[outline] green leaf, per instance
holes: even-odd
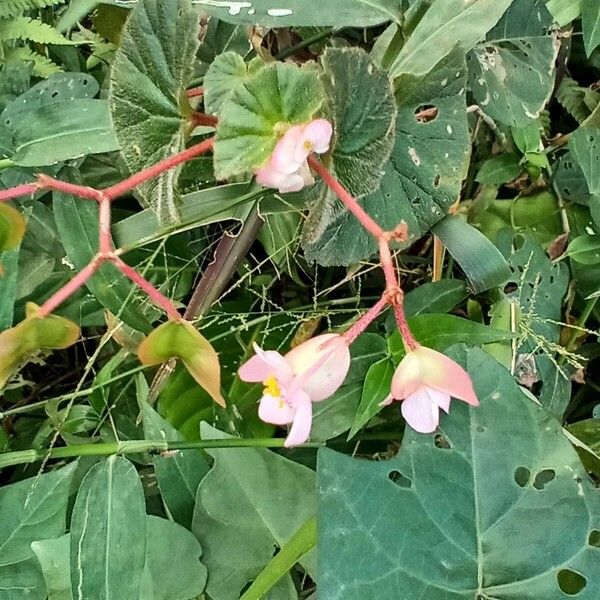
[[[203,67],[212,63],[218,55],[230,51],[238,53],[244,57],[248,55],[252,49],[248,36],[247,28],[245,27],[228,23],[217,18],[211,18],[208,23],[203,41],[198,50],[198,58],[203,63]]]
[[[416,340],[423,345],[441,351],[455,344],[462,343],[474,346],[513,339],[514,335],[509,332],[494,328],[453,315],[445,314],[422,314],[407,318],[410,328]],[[393,360],[398,363],[406,354],[402,339],[398,331],[394,331],[387,341]]]
[[[404,309],[407,315],[412,316],[424,313],[443,313],[448,312],[468,297],[468,292],[464,281],[457,279],[444,279],[439,281],[425,283],[420,285],[406,294],[404,298]]]
[[[202,548],[196,538],[185,528],[168,520],[147,514],[146,519],[146,562],[145,571],[152,579],[153,600],[187,600],[198,597],[204,590],[207,578],[207,569],[199,560],[202,554]]]
[[[16,298],[17,285],[19,272],[18,266],[20,250],[18,247],[12,250],[7,250],[0,252],[0,332],[12,326],[14,317],[14,306]]]
[[[174,456],[153,456],[152,460],[161,495],[171,515],[176,522],[187,528],[191,527],[197,488],[200,482],[209,470],[209,466],[200,451],[192,449],[177,452]],[[156,412],[144,399],[140,401],[144,427],[144,434],[147,439],[157,440],[180,441],[184,439],[182,435]]]
[[[115,131],[126,163],[131,172],[137,172],[183,149],[185,144],[186,111],[190,110],[185,93],[193,75],[193,68],[198,42],[199,20],[189,0],[174,0],[167,2],[159,0],[145,0],[134,7],[122,32],[121,45],[115,56],[111,72],[109,99]],[[161,223],[173,223],[179,221],[178,196],[175,188],[181,167],[168,171],[138,188],[143,204],[153,210]]]
[[[57,64],[47,57],[32,50],[26,46],[7,48],[4,51],[4,59],[6,64],[16,66],[22,68],[30,68],[32,75],[42,78],[46,78],[51,76],[62,70]]]
[[[380,403],[387,398],[390,393],[392,379],[394,371],[394,366],[388,357],[386,357],[370,366],[365,379],[360,402],[355,414],[351,429],[348,435],[349,440],[381,410]]]
[[[593,235],[584,235],[576,238],[570,242],[566,255],[578,263],[586,265],[595,265],[600,263],[600,245],[599,236]]]
[[[78,598],[95,598],[106,600],[125,598],[135,599],[140,597],[140,589],[146,549],[146,522],[144,492],[138,475],[133,465],[122,457],[112,456],[93,466],[85,476],[79,489],[73,510],[71,525],[71,539],[70,558],[72,587]]]
[[[193,4],[205,12],[215,16],[224,21],[247,25],[259,25],[269,28],[278,28],[308,26],[324,26],[347,27],[353,26],[361,28],[372,26],[393,19],[401,20],[401,12],[397,0],[356,0],[349,2],[342,0],[322,0],[317,9],[302,0],[287,0],[282,8],[282,3],[271,0],[255,0],[251,2],[228,0],[218,3],[211,0],[193,0]]]
[[[306,520],[314,515],[314,471],[265,449],[244,448],[208,451],[216,463],[199,485],[192,530],[204,548],[204,561],[210,575],[206,593],[214,600],[237,600],[243,587],[256,576],[272,558],[275,545],[282,547]],[[201,431],[203,439],[224,438],[229,437],[203,423]],[[310,552],[301,562],[311,576],[315,578],[314,553]],[[283,580],[289,583],[289,576]]]
[[[597,46],[600,44],[600,6],[597,2],[582,1],[581,8],[582,27],[584,44],[587,56],[589,57]]]
[[[474,293],[479,293],[497,286],[510,274],[506,261],[496,247],[481,233],[459,217],[448,216],[437,224],[432,231],[441,241],[463,270],[469,281],[470,287]]]
[[[70,534],[66,534],[61,537],[33,542],[31,546],[41,567],[48,595],[48,600],[72,600],[69,557],[70,539]]]
[[[521,173],[522,169],[519,157],[514,154],[503,154],[486,160],[481,166],[476,177],[476,181],[488,185],[499,186],[513,180]]]
[[[217,56],[211,64],[204,78],[204,106],[207,113],[212,114],[217,114],[223,102],[231,97],[244,83],[247,78],[253,74],[253,70],[249,71],[249,66],[244,60],[242,56],[235,52],[230,51]]]
[[[512,274],[501,286],[503,296],[516,303],[520,317],[518,325],[519,331],[523,336],[516,350],[515,363],[515,372],[518,378],[526,382],[538,378],[542,383],[540,401],[547,410],[560,418],[565,410],[570,398],[570,384],[567,371],[559,368],[554,356],[559,338],[563,299],[567,291],[569,276],[567,265],[563,263],[552,263],[534,236],[528,232],[515,233],[506,228],[498,234],[497,245],[507,260]]]
[[[548,0],[546,7],[553,17],[555,22],[562,28],[579,17],[582,12],[582,0]]]
[[[360,204],[384,229],[391,230],[402,221],[407,222],[410,239],[408,246],[427,232],[430,227],[443,218],[459,196],[463,179],[466,173],[471,145],[467,124],[465,100],[466,70],[462,53],[456,51],[424,77],[404,76],[398,79],[396,131],[395,144],[390,158],[383,168],[384,173],[379,189],[360,200]],[[377,251],[377,246],[372,236],[363,229],[352,214],[342,209],[336,214],[319,240],[310,247],[310,256],[316,258],[321,265],[349,265],[365,259]],[[431,118],[417,120],[416,113],[428,109],[436,109]]]
[[[575,131],[571,136],[569,140],[569,145],[572,157],[576,160],[583,172],[588,188],[590,194],[595,196],[600,195],[600,171],[597,167],[598,161],[600,161],[600,128],[587,126],[582,126]]]
[[[423,435],[407,429],[400,452],[388,461],[361,461],[326,450],[319,451],[318,467],[320,572],[319,595],[326,598],[339,597],[339,590],[344,589],[344,600],[364,600],[366,592],[383,600],[401,597],[463,599],[481,598],[558,600],[567,596],[560,588],[564,576],[579,572],[586,586],[580,597],[595,598],[600,594],[600,564],[589,536],[599,527],[600,505],[598,494],[557,421],[522,392],[508,372],[480,349],[460,353],[460,360],[468,370],[481,403],[478,409],[453,401],[449,416],[442,416],[439,434]],[[368,489],[368,502],[356,501],[363,496]],[[544,553],[531,550],[543,546]]]
[[[222,180],[251,171],[265,162],[271,154],[276,144],[279,130],[283,127],[305,123],[311,120],[323,102],[323,89],[316,66],[312,63],[307,63],[301,68],[289,63],[273,63],[262,68],[250,78],[221,106],[217,138],[214,148],[215,175],[218,180]]]
[[[49,165],[90,154],[114,151],[120,147],[113,133],[108,106],[106,100],[76,99],[65,102],[58,102],[40,107],[14,124],[15,154],[10,159],[16,164],[22,166],[38,166]]]
[[[475,100],[490,117],[511,126],[522,127],[539,117],[549,99],[554,87],[555,63],[560,45],[559,39],[552,32],[552,18],[544,5],[544,0],[514,0],[499,22],[487,35],[484,42],[477,45],[467,57],[470,74],[470,84]]]
[[[353,196],[360,198],[374,191],[378,186],[394,143],[396,107],[389,79],[386,73],[376,66],[365,52],[359,48],[345,49],[333,49],[327,48],[321,58],[324,74],[323,78],[327,100],[324,109],[324,114],[334,125],[333,151],[329,168]],[[321,249],[319,241],[329,223],[336,221],[346,210],[336,196],[321,182],[308,196],[312,210],[303,230],[303,243],[307,258],[323,264],[336,251],[328,248]],[[316,242],[318,251],[313,252],[313,247]]]
[[[0,18],[13,17],[25,11],[34,10],[60,4],[66,0],[0,0]]]
[[[39,20],[23,16],[19,16],[6,20],[0,21],[0,41],[17,40],[17,39],[31,41],[39,44],[72,45],[75,43],[62,35],[59,31],[50,25]]]
[[[463,51],[469,51],[498,21],[513,0],[448,0],[430,7],[415,28],[390,67],[390,75],[395,78],[402,74],[423,75],[431,70],[436,64],[447,56],[459,44]],[[396,89],[401,89],[401,84],[396,81]]]
[[[97,203],[60,193],[54,193],[53,212],[61,239],[70,260],[78,270],[83,269],[97,252],[98,246],[98,208]],[[113,264],[105,264],[85,285],[93,293],[100,303],[128,325],[143,332],[150,331],[152,327],[135,295],[135,288],[125,279]]]
[[[0,205],[0,251],[10,250],[18,246],[25,232],[26,224],[25,220],[19,211],[8,204],[4,203]]]

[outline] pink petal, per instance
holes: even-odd
[[[423,433],[432,433],[437,428],[439,421],[439,407],[430,400],[429,396],[425,390],[419,390],[406,398],[401,405],[401,411],[404,418],[409,425],[418,432]]]
[[[323,334],[304,342],[286,354],[285,359],[291,367],[297,379],[294,383],[308,394],[313,402],[318,402],[330,397],[342,384],[350,367],[350,351],[344,338],[338,334]]]
[[[312,174],[308,165],[306,159],[297,172],[297,176],[301,177],[303,181],[303,187],[312,185],[316,182]]]
[[[464,401],[473,406],[478,406],[479,402],[475,393],[470,376],[459,364],[443,354],[432,349],[421,346],[415,352],[419,357],[420,364],[423,380],[426,385],[449,395],[453,397]]]
[[[298,191],[307,185],[311,185],[315,181],[306,164],[306,171],[288,174],[280,172],[273,168],[270,163],[258,170],[255,174],[257,183],[264,186],[276,189],[281,193],[286,193]]]
[[[331,123],[324,119],[316,119],[309,123],[304,129],[304,136],[311,142],[313,151],[317,153],[323,153],[328,151],[333,131]]]
[[[296,410],[291,428],[287,437],[284,443],[285,447],[289,447],[301,444],[307,441],[309,437],[312,424],[312,404],[308,395],[300,391],[301,397],[296,400]]]
[[[450,405],[451,399],[450,395],[444,392],[425,386],[421,389],[423,389],[428,396],[431,402],[435,404],[447,413],[449,412]]]
[[[256,344],[254,344],[256,355],[252,357],[241,366],[238,371],[238,375],[242,381],[251,382],[264,382],[268,377],[273,376],[285,386],[291,380],[292,376],[292,371],[289,365],[285,359],[279,352],[273,351],[264,351]]]
[[[260,185],[277,189],[285,182],[287,177],[286,174],[282,173],[273,167],[273,166],[270,160],[269,163],[256,171],[255,174],[256,180]]]
[[[417,350],[407,353],[396,369],[393,376],[391,387],[391,392],[393,397],[398,400],[403,399],[416,392],[422,383],[421,367]]]
[[[260,401],[258,412],[259,417],[263,422],[279,425],[285,425],[291,423],[294,417],[294,412],[282,398],[269,395],[264,395]]]
[[[291,174],[297,172],[301,165],[306,159],[308,155],[308,151],[302,155],[302,150],[305,139],[303,126],[294,126],[287,130],[277,143],[272,155],[270,162],[275,169],[281,173],[286,174]]]

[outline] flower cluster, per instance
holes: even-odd
[[[308,156],[313,152],[321,154],[328,151],[332,135],[332,126],[330,122],[324,119],[317,119],[303,125],[297,125],[289,128],[279,140],[272,154],[267,163],[256,171],[256,181],[261,185],[278,189],[281,193],[294,192],[314,183],[314,179],[307,162]]]

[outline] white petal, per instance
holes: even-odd
[[[401,404],[401,411],[404,418],[409,425],[418,432],[423,433],[432,433],[437,428],[439,421],[439,409],[438,405],[432,402],[425,390],[419,389],[418,391],[408,396]]]

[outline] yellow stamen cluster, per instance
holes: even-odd
[[[265,380],[263,381],[264,389],[263,394],[271,396],[277,398],[281,397],[281,391],[278,382],[274,376],[270,376]]]

